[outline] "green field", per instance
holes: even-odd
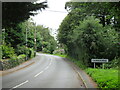
[[[94,81],[98,84],[99,88],[118,88],[119,87],[118,82],[118,70],[112,69],[95,69],[89,68],[85,70],[87,73],[88,74],[92,77]]]

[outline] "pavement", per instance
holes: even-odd
[[[52,55],[37,53],[37,56],[34,58],[20,65],[19,66],[12,69],[7,70],[2,72],[2,88],[6,88],[13,90],[13,89],[20,88],[97,88],[97,84],[82,70],[73,63],[66,59],[61,57]],[[8,89],[4,89],[6,90]]]

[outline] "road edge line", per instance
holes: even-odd
[[[82,77],[82,76],[75,68],[74,66],[75,73],[76,72],[77,73],[79,77],[83,82],[83,84],[84,84],[87,89],[88,87],[86,83]]]

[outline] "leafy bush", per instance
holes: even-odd
[[[27,46],[22,46],[18,45],[16,51],[17,55],[24,54],[26,55],[28,59],[34,57],[35,55],[35,53],[33,49],[31,48],[25,47]]]
[[[16,47],[15,51],[17,55],[23,54],[26,54],[27,51],[25,50],[27,50],[26,46],[17,45],[17,49]]]
[[[118,59],[115,59],[111,61],[109,61],[109,62],[104,64],[104,68],[108,69],[113,68],[118,68],[119,64],[119,62],[120,58],[116,58]],[[102,68],[102,65],[101,66]]]
[[[13,63],[10,64],[14,67],[22,63],[26,60],[26,55],[24,54],[22,54],[18,56],[12,56],[9,61]]]
[[[79,67],[82,69],[86,69],[87,67],[82,61],[78,60],[75,59],[69,56],[66,56],[66,58],[67,58],[77,65]]]
[[[8,58],[9,58],[15,54],[13,47],[12,47],[9,45],[2,45],[2,58],[5,58],[3,59]]]
[[[31,48],[29,48],[29,54],[28,54],[30,58],[33,58],[35,55],[35,51]]]
[[[118,70],[112,69],[95,69],[89,68],[85,70],[87,71],[86,72],[93,78],[96,83],[97,81],[97,85],[98,84],[100,88],[118,88],[119,84],[118,86]]]
[[[9,69],[21,64],[21,63],[25,62],[26,58],[26,55],[24,54],[22,54],[18,56],[15,55],[11,56],[12,57],[8,60],[2,60],[3,70]]]
[[[50,53],[50,51],[46,48],[44,48],[43,47],[42,52],[46,53]]]

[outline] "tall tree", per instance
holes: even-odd
[[[29,15],[33,15],[37,14],[32,11],[35,11],[44,9],[48,6],[45,4],[47,2],[37,3],[36,4],[32,2],[3,2],[2,5],[2,20],[3,18],[2,23],[2,28],[7,28],[11,27],[9,28],[13,27],[12,28],[16,27],[17,24],[26,20],[31,16]]]
[[[119,17],[120,13],[119,14],[120,10],[120,2],[113,2],[115,3],[111,2],[82,2],[84,3],[78,2],[80,3],[76,2],[67,2],[65,8],[69,11],[75,10],[77,8],[82,10],[84,14],[89,15],[91,15],[95,16],[100,19],[101,22],[99,23],[102,23],[103,26],[109,25],[112,24],[113,26],[113,23],[115,27],[119,27],[120,25],[119,23],[120,19]],[[118,28],[117,29],[118,31]]]

